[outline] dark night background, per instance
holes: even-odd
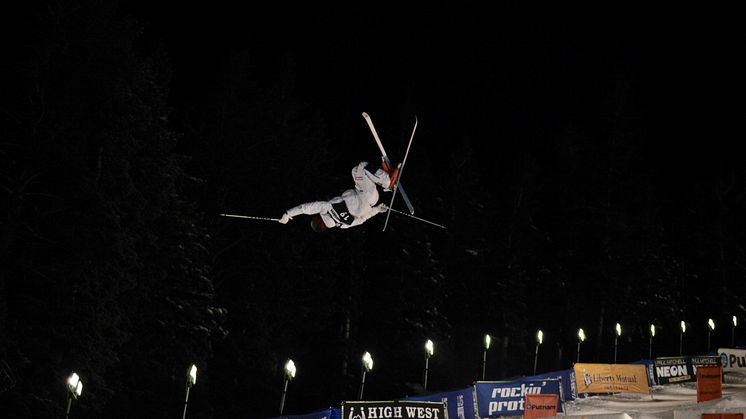
[[[577,328],[586,329],[582,360],[611,363],[614,323],[621,322],[620,363],[647,357],[649,324],[657,325],[654,355],[678,355],[679,321],[688,321],[684,352],[706,353],[707,317],[717,322],[713,346],[729,346],[731,315],[746,323],[745,172],[738,146],[743,140],[743,27],[728,21],[733,11],[569,10],[519,10],[507,6],[443,8],[416,6],[257,5],[82,1],[31,3],[4,18],[0,113],[0,357],[4,364],[0,397],[3,417],[63,417],[66,401],[65,378],[74,370],[84,379],[84,396],[73,404],[72,417],[175,417],[182,412],[186,367],[195,362],[200,369],[186,416],[197,418],[259,418],[277,415],[286,358],[294,358],[299,376],[289,385],[285,414],[306,413],[357,398],[361,353],[370,351],[376,363],[366,382],[365,399],[388,400],[420,393],[426,338],[436,343],[427,392],[464,388],[480,377],[483,333],[495,338],[488,356],[487,379],[503,379],[532,373],[535,330],[544,330],[538,372],[568,369],[575,360]],[[328,198],[353,185],[349,170],[362,159],[377,164],[380,155],[360,114],[368,111],[394,161],[401,158],[416,114],[420,122],[402,180],[420,216],[449,227],[445,231],[394,213],[385,233],[381,216],[351,230],[312,233],[304,216],[285,224],[219,217],[224,212],[277,218],[300,202]],[[740,325],[735,344],[746,342]]]

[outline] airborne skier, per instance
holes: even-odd
[[[275,221],[284,224],[301,214],[313,216],[311,220],[311,227],[314,231],[321,232],[328,228],[338,227],[344,229],[360,225],[375,215],[386,212],[387,214],[383,229],[385,231],[391,212],[395,212],[420,221],[445,229],[446,227],[413,215],[414,210],[399,180],[408,156],[417,126],[417,117],[409,140],[404,158],[401,163],[391,170],[392,166],[370,117],[366,112],[362,113],[382,154],[381,161],[381,168],[372,173],[367,168],[368,163],[364,161],[360,163],[352,169],[352,174],[355,184],[355,188],[344,191],[341,195],[326,201],[314,201],[301,204],[289,209],[279,218],[260,217],[243,215],[221,214],[221,216],[229,217]],[[406,213],[392,208],[396,194],[399,190],[410,212]],[[393,191],[389,205],[383,203],[376,205],[379,199],[377,185],[382,187],[384,192]]]
[[[344,191],[341,195],[326,201],[316,201],[304,203],[287,210],[277,222],[284,224],[300,214],[314,215],[311,220],[311,228],[318,233],[328,228],[338,227],[344,229],[359,225],[376,215],[387,211],[388,207],[383,203],[376,205],[379,199],[377,185],[382,187],[384,192],[393,191],[396,184],[399,172],[399,167],[391,170],[383,159],[381,167],[373,174],[367,168],[368,163],[364,161],[360,163],[352,169],[352,176],[356,187]]]

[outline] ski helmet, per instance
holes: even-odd
[[[326,224],[322,218],[320,214],[318,214],[311,218],[310,227],[316,232],[322,232],[327,228]]]

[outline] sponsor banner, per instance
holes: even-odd
[[[686,382],[692,382],[696,381],[696,368],[702,366],[721,366],[721,356],[683,356],[681,357],[667,357],[655,358],[653,366],[655,379],[655,383],[661,385]]]
[[[439,393],[423,396],[408,397],[403,400],[416,401],[424,401],[445,402],[448,414],[448,419],[476,419],[474,392],[472,386],[464,389],[455,391]]]
[[[342,403],[342,419],[447,419],[445,404],[441,402],[417,401],[402,401],[348,401]]]
[[[501,382],[477,382],[474,386],[477,404],[477,411],[478,417],[483,418],[512,415],[523,415],[525,403],[524,397],[529,394],[560,394],[560,385],[559,380],[554,379],[538,380],[520,379],[520,380]]]
[[[591,364],[579,363],[574,365],[577,390],[578,393],[649,393],[647,370],[646,366],[641,364]]]
[[[722,398],[722,385],[723,367],[706,367],[704,366],[697,369],[697,402],[701,402],[705,401],[718,399]]]
[[[655,385],[655,383],[653,361],[649,359],[641,359],[637,361],[629,362],[629,364],[640,364],[645,366],[648,380],[648,387]]]
[[[723,371],[726,372],[738,372],[746,374],[746,350],[738,349],[720,348],[717,353],[721,356]]]
[[[289,415],[284,415],[273,419],[341,419],[341,410],[338,408],[331,408],[321,411],[307,414]]]
[[[574,375],[574,371],[570,369],[530,376],[528,376],[523,379],[532,380],[557,379],[561,381],[561,388],[560,399],[562,402],[574,400],[576,396]]]
[[[524,419],[530,419],[556,416],[557,414],[559,403],[559,395],[553,394],[528,394],[525,396],[524,411]]]

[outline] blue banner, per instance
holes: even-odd
[[[519,380],[504,382],[477,382],[475,385],[475,391],[477,403],[477,410],[479,418],[486,418],[511,415],[522,415],[524,412],[524,396],[527,394],[555,394],[560,395],[560,381],[555,379],[537,380],[521,379]]]
[[[439,393],[423,396],[408,397],[402,400],[423,401],[446,402],[448,415],[448,419],[476,419],[475,411],[474,392],[472,386],[461,390]]]
[[[574,371],[571,368],[566,370],[563,370],[536,375],[524,377],[523,380],[535,380],[558,379],[561,381],[562,394],[560,396],[560,400],[561,402],[574,400],[577,396],[575,385]]]
[[[341,419],[342,415],[341,412],[341,408],[331,408],[312,413],[305,414],[291,415],[286,415],[269,419]]]

